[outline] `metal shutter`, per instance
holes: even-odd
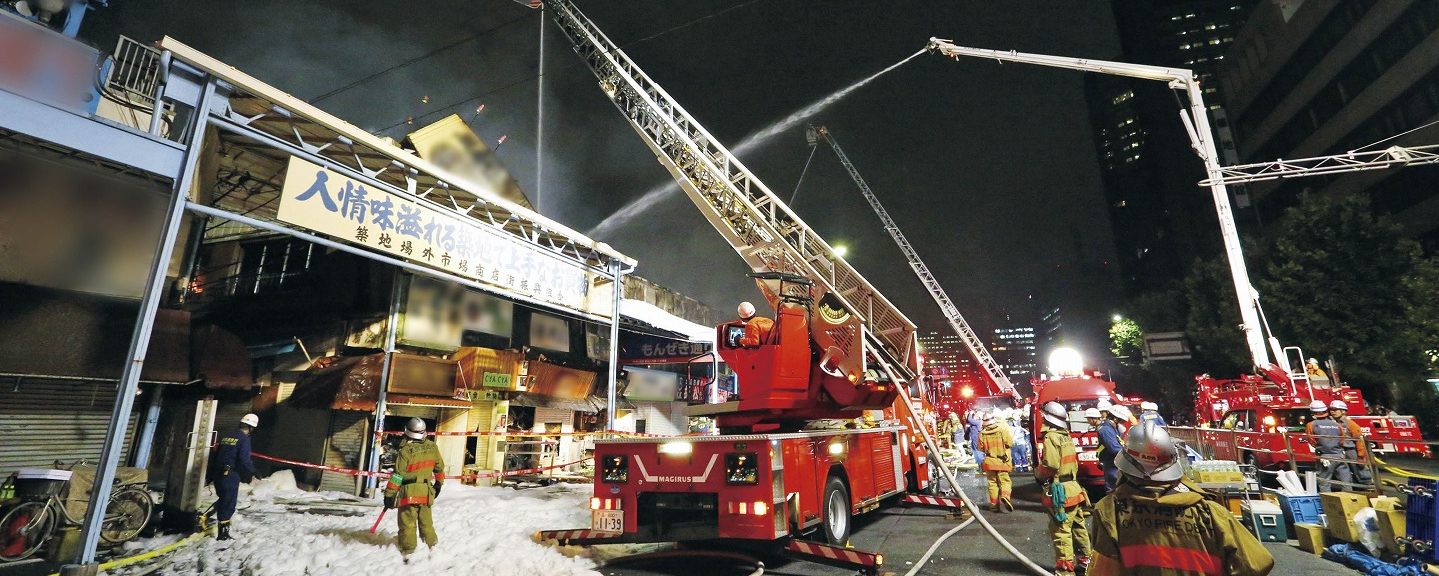
[[[8,380],[0,385],[0,439],[0,476],[5,476],[19,468],[32,467],[50,468],[57,460],[68,463],[81,459],[99,461],[116,394],[116,382],[83,382],[22,378],[18,383]],[[142,407],[132,412],[125,438],[123,454],[128,459]]]
[[[369,421],[369,414],[364,412],[335,410],[331,412],[329,436],[323,463],[326,465],[352,469],[363,468],[361,460],[367,436]],[[319,488],[323,491],[339,491],[357,494],[359,485],[356,477],[341,473],[323,472]]]
[[[468,417],[468,428],[472,431],[491,431],[494,425],[493,419],[495,408],[495,402],[491,400],[474,401]],[[480,470],[490,469],[490,454],[493,450],[494,436],[476,436],[475,465]]]

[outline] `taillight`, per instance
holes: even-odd
[[[758,463],[757,452],[742,452],[740,453],[729,453],[725,454],[726,478],[726,484],[758,484]]]
[[[603,482],[612,483],[626,483],[628,480],[628,457],[624,455],[612,455],[602,457],[601,470],[601,478]]]
[[[757,516],[762,516],[768,514],[768,504],[762,501],[756,501],[753,505],[753,514]]]
[[[592,510],[620,510],[621,508],[622,499],[618,498],[606,498],[592,497],[590,504]]]

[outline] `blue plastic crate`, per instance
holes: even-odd
[[[1410,492],[1407,497],[1406,532],[1409,539],[1425,543],[1427,550],[1421,555],[1432,561],[1439,561],[1439,550],[1435,550],[1436,535],[1439,531],[1439,515],[1436,515],[1435,481],[1412,478],[1409,481],[1409,486],[1423,489]]]
[[[1278,498],[1286,520],[1291,526],[1297,523],[1314,524],[1326,527],[1326,520],[1323,511],[1320,497],[1316,495],[1288,496],[1280,494]]]

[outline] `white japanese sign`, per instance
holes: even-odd
[[[296,157],[291,157],[286,173],[278,213],[279,220],[487,284],[506,291],[582,311],[596,312],[585,305],[589,278],[584,268],[524,243],[488,225],[463,217],[452,211],[435,208],[371,186]]]

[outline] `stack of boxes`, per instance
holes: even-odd
[[[1327,519],[1327,530],[1330,537],[1337,540],[1358,544],[1360,532],[1353,518],[1363,509],[1369,506],[1369,499],[1363,493],[1337,492],[1320,493],[1323,510]]]

